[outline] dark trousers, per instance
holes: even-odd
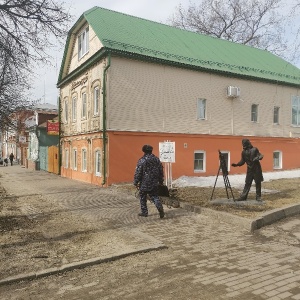
[[[158,189],[156,188],[154,188],[150,191],[139,191],[140,199],[141,212],[146,215],[148,215],[147,200],[147,195],[148,195],[155,205],[158,211],[163,211],[163,207],[159,197],[158,194]]]
[[[255,180],[254,176],[251,174],[247,174],[246,176],[245,185],[242,194],[241,193],[240,199],[246,200],[248,196],[248,194],[250,190],[253,180],[255,181],[256,189],[256,199],[257,199],[261,197],[261,181],[259,180]]]

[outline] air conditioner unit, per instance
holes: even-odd
[[[240,96],[240,89],[239,87],[229,86],[227,88],[227,97],[235,98]]]

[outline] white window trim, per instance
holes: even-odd
[[[203,170],[195,170],[194,168],[194,173],[202,173],[206,172],[206,151],[202,150],[196,150],[194,151],[193,162],[193,166],[195,162],[195,154],[198,153],[202,153],[203,155]]]
[[[279,153],[279,166],[275,166],[274,163],[274,155],[273,158],[273,169],[282,169],[282,151],[278,150],[274,150],[273,153],[273,154],[275,153]]]
[[[95,86],[93,90],[93,107],[94,111],[93,112],[94,116],[95,116],[99,115],[99,106],[100,92],[100,88],[99,86]],[[98,98],[96,98],[96,91],[98,91]]]
[[[100,149],[99,149],[95,151],[95,175],[99,177],[103,176],[101,174],[101,153]],[[98,161],[98,152],[100,153],[99,157],[100,161],[100,168],[99,172],[97,169]]]
[[[228,151],[221,150],[219,151],[223,154],[227,154],[228,158],[227,170],[229,173],[230,169],[230,165],[231,167],[230,160],[230,152]]]
[[[65,167],[66,169],[69,168],[69,149],[65,149]]]
[[[82,104],[81,115],[82,119],[86,119],[87,117],[87,94],[86,92],[82,92],[81,97],[82,95]]]
[[[206,120],[207,118],[207,100],[203,98],[199,98],[198,100],[197,98],[197,120]],[[204,111],[203,112],[204,116],[199,116],[201,115],[200,111],[201,107],[204,107]],[[204,106],[203,104],[204,102]]]
[[[74,123],[77,119],[77,97],[75,96],[73,97],[72,98],[72,120]]]
[[[68,123],[68,99],[66,98],[64,102],[64,120],[65,118],[64,122],[67,123]]]
[[[300,96],[292,96],[291,103],[291,126],[296,127],[300,127],[300,119],[299,115],[300,107]],[[297,124],[294,124],[293,121],[293,106],[294,108],[293,101],[296,100],[297,100]]]
[[[258,113],[259,105],[254,103],[251,105],[251,122],[254,123],[258,123]],[[256,120],[253,120],[253,111],[252,109],[254,105],[256,108]]]
[[[79,60],[86,55],[89,51],[89,27],[86,27],[78,36],[78,60]]]
[[[87,149],[83,148],[82,151],[82,172],[87,172]]]
[[[77,170],[77,160],[78,158],[77,153],[77,149],[73,149],[73,153],[72,153],[73,155],[72,160],[73,170]]]
[[[280,107],[278,106],[274,106],[273,113],[273,124],[275,125],[279,125]],[[275,114],[275,109],[277,109],[277,117],[278,121],[276,122],[274,122]]]

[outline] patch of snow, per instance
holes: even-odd
[[[224,180],[222,174],[219,174],[218,179],[217,176],[199,177],[182,176],[172,182],[174,187],[213,187],[216,183],[216,187],[224,187]],[[300,169],[295,169],[293,170],[282,171],[272,172],[263,172],[264,180],[266,182],[273,180],[288,178],[300,178]],[[244,186],[246,174],[242,174],[230,175],[229,173],[228,177],[231,187],[240,188]],[[217,183],[216,180],[217,178]]]

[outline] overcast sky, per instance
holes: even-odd
[[[176,10],[180,3],[185,8],[189,7],[190,2],[194,3],[198,1],[182,0],[65,0],[66,5],[70,8],[70,12],[74,17],[72,24],[73,25],[84,12],[95,6],[101,7],[139,17],[163,23],[166,23],[167,21]],[[31,90],[30,100],[34,100],[41,99],[41,103],[46,103],[57,104],[58,94],[59,94],[56,85],[64,49],[62,47],[59,51],[50,53],[53,57],[53,67],[48,66],[40,69],[36,68],[38,71],[37,78],[33,83],[34,88]]]
[[[186,7],[188,6],[190,0],[67,0],[63,1],[70,7],[70,13],[75,16],[72,26],[82,14],[84,12],[95,6],[101,7],[139,17],[163,23],[175,12],[175,8],[181,3]],[[40,69],[36,80],[35,80],[33,85],[36,87],[32,89],[31,100],[41,99],[43,103],[57,104],[58,92],[56,85],[64,49],[60,49],[59,51],[50,53],[54,58],[53,63],[53,67],[48,66]]]

